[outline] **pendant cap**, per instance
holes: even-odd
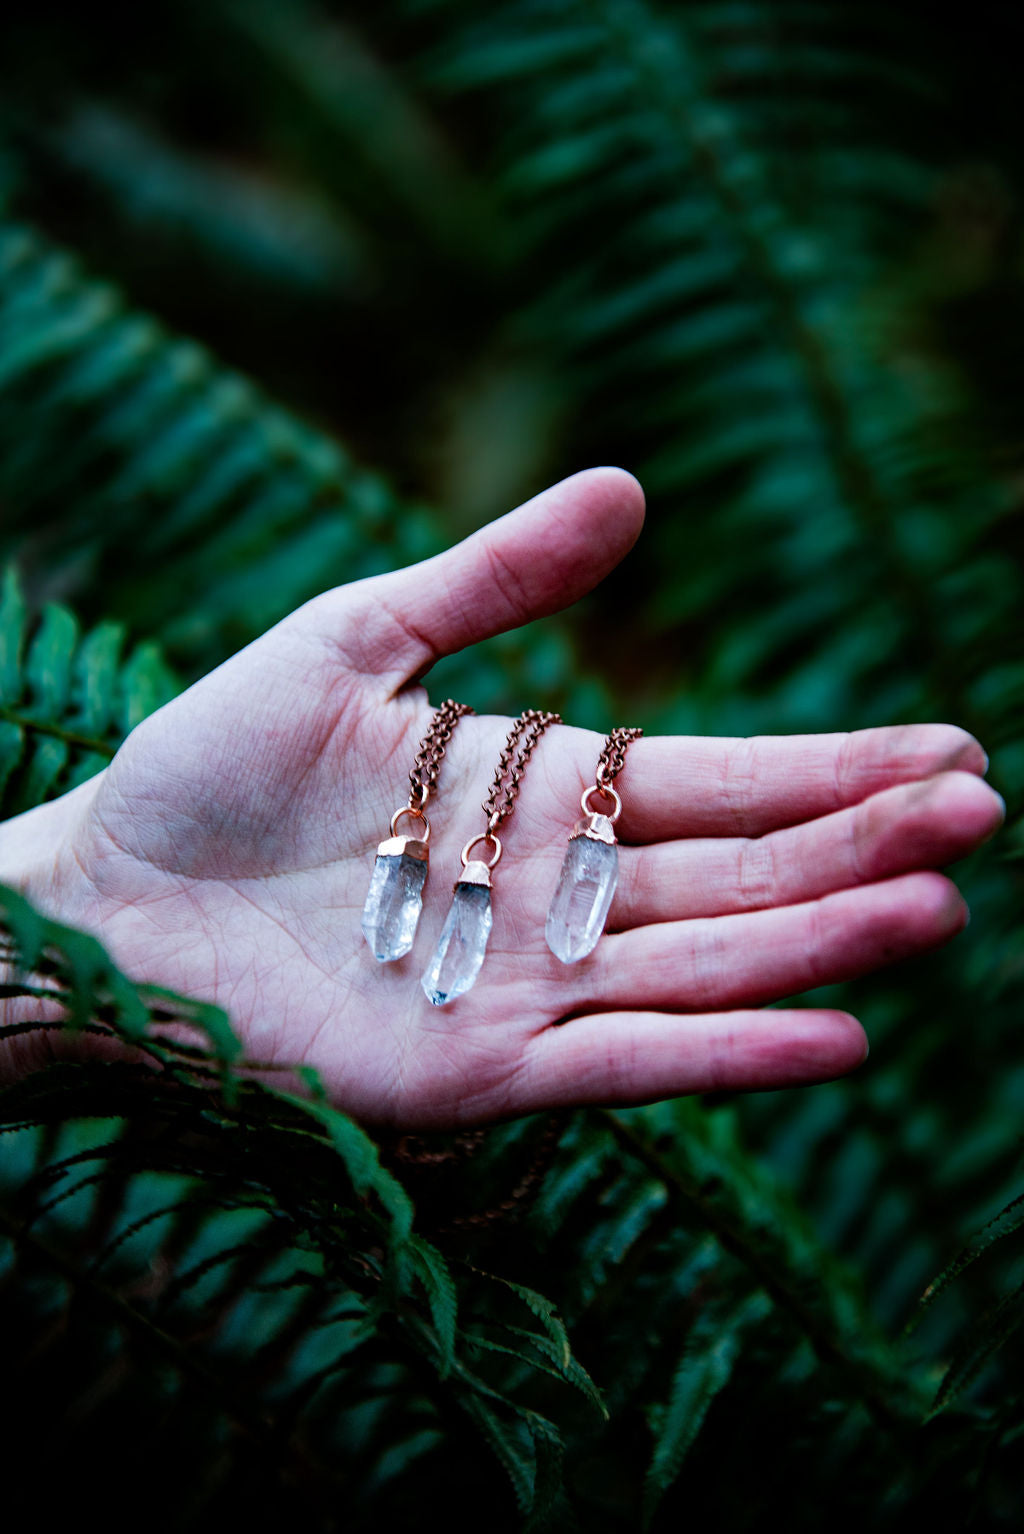
[[[422,862],[428,862],[429,856],[428,841],[409,836],[392,836],[379,843],[376,852],[376,856],[395,857],[405,855]]]
[[[471,859],[465,865],[459,878],[453,887],[457,891],[461,885],[481,886],[492,889],[491,872],[491,866],[480,860]]]
[[[616,841],[613,818],[602,814],[590,812],[577,822],[569,838],[570,841],[582,836],[608,844],[614,845]]]

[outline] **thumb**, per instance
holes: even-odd
[[[353,667],[391,682],[395,688],[428,669],[438,658],[564,608],[591,590],[624,556],[636,540],[643,522],[644,498],[638,482],[624,470],[606,467],[584,470],[550,488],[442,554],[414,566],[337,589],[314,603]]]

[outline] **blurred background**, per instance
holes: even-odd
[[[831,994],[866,1020],[873,1059],[857,1078],[830,1087],[680,1108],[665,1133],[719,1149],[718,1178],[766,1177],[850,1275],[875,1326],[896,1340],[919,1294],[977,1230],[1024,1189],[1021,912],[1024,661],[1024,269],[1019,71],[1024,24],[1016,8],[982,0],[965,15],[910,1],[894,5],[626,0],[380,0],[373,8],[320,0],[153,0],[144,8],[38,3],[6,17],[0,70],[0,556],[16,564],[31,607],[58,601],[90,626],[111,619],[163,657],[152,697],[206,670],[319,588],[422,557],[581,466],[617,462],[640,477],[650,501],[645,537],[621,570],[574,612],[445,662],[429,685],[485,708],[556,707],[579,725],[715,734],[836,730],[908,720],[950,719],[980,736],[1010,810],[1007,830],[962,873],[974,922],[947,953]],[[954,1495],[936,1467],[945,1455],[965,1519],[1001,1528],[1020,1510],[1008,1457],[1020,1431],[1021,1246],[1012,1217],[1002,1239],[936,1305],[897,1365],[935,1391],[955,1368],[962,1419],[920,1476],[904,1439],[879,1458],[857,1516],[895,1516],[922,1498]],[[745,1528],[773,1506],[790,1514],[795,1432],[816,1467],[808,1528],[868,1438],[830,1438],[839,1396],[754,1346],[739,1405],[704,1407],[670,1474],[661,1515],[703,1509]],[[643,1431],[675,1397],[648,1341],[605,1316],[590,1372],[616,1379],[637,1440],[587,1451],[609,1480],[587,1515],[637,1528],[629,1476],[644,1477]],[[621,1208],[620,1258],[655,1215],[642,1178],[597,1184],[570,1255],[553,1246],[531,1278],[544,1292],[612,1235],[593,1222]],[[23,761],[6,781],[8,814],[96,769],[71,756],[45,773]],[[756,1435],[763,1502],[743,1503],[715,1479],[738,1431]],[[636,1271],[680,1275],[682,1258],[658,1226]],[[580,1162],[578,1123],[560,1150],[567,1167]],[[562,1311],[585,1304],[563,1279]]]

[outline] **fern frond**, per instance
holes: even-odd
[[[936,107],[926,79],[916,70],[910,29],[874,12],[852,36],[848,16],[826,5],[662,8],[637,0],[561,6],[506,0],[482,14],[458,0],[437,0],[426,12],[445,21],[445,44],[422,60],[424,79],[442,99],[486,96],[485,110],[501,121],[514,109],[515,130],[497,138],[498,179],[509,207],[534,232],[542,268],[552,271],[534,309],[537,330],[569,363],[596,442],[627,442],[651,498],[656,552],[685,573],[652,617],[655,630],[680,624],[687,604],[710,616],[719,600],[764,617],[730,690],[749,692],[748,729],[759,727],[767,677],[794,726],[816,727],[818,693],[838,671],[877,692],[879,657],[897,648],[914,659],[949,712],[970,717],[970,707],[948,667],[937,671],[931,658],[942,619],[922,555],[953,522],[967,540],[996,523],[1008,501],[981,473],[965,472],[972,448],[946,429],[960,405],[946,372],[932,391],[905,388],[883,352],[890,341],[863,292],[875,224],[922,216],[934,177],[930,162],[907,155],[899,170],[875,145],[881,121],[905,111],[908,79]],[[808,657],[786,634],[786,616],[800,607],[810,579],[829,591],[829,627],[890,635],[837,668],[832,657]],[[721,695],[710,643],[687,689]],[[742,527],[758,548],[740,569],[728,550]],[[679,505],[728,507],[715,521],[671,515]],[[904,533],[915,522],[928,532],[912,550]],[[836,166],[853,161],[858,181],[835,176]],[[822,127],[793,137],[797,117]],[[817,70],[830,73],[825,99]],[[889,706],[914,707],[910,694]]]
[[[1003,1296],[994,1307],[975,1318],[967,1328],[956,1349],[931,1405],[929,1418],[939,1414],[970,1386],[993,1356],[1013,1338],[1024,1321],[1024,1282]]]
[[[433,1417],[450,1398],[469,1415],[498,1454],[538,1529],[561,1497],[561,1440],[553,1424],[517,1398],[538,1384],[598,1393],[571,1353],[568,1335],[552,1301],[514,1278],[473,1285],[463,1294],[443,1254],[413,1229],[413,1204],[366,1132],[330,1105],[318,1080],[302,1072],[308,1096],[248,1080],[223,1015],[120,976],[98,943],[37,914],[22,898],[5,894],[0,912],[8,934],[9,995],[31,1004],[34,987],[17,978],[45,966],[51,981],[45,993],[75,1020],[148,1056],[147,1066],[80,1056],[38,1070],[0,1089],[0,1126],[12,1151],[24,1146],[26,1165],[8,1150],[0,1170],[0,1210],[13,1263],[40,1262],[78,1293],[109,1297],[108,1273],[116,1274],[120,1294],[117,1322],[152,1340],[183,1378],[199,1375],[229,1413],[242,1379],[273,1378],[263,1409],[280,1417],[283,1444],[312,1433],[330,1457],[344,1452],[345,1413],[362,1411],[374,1370],[385,1369],[371,1458],[385,1464],[398,1442],[419,1442],[414,1460],[445,1446]],[[518,1335],[483,1292],[508,1293],[541,1323],[536,1333],[518,1327],[522,1348],[502,1349],[500,1337]],[[495,1368],[486,1380],[462,1362],[472,1348],[489,1344]],[[410,1396],[404,1381],[409,1367],[420,1377],[419,1395]],[[182,1040],[182,1022],[204,1046]],[[160,1029],[171,1018],[178,1025],[173,1038]],[[139,1272],[151,1275],[136,1293]]]
[[[913,1331],[920,1322],[928,1308],[948,1286],[995,1244],[1017,1233],[1024,1225],[1024,1193],[1012,1200],[991,1219],[978,1234],[930,1283],[919,1299],[917,1312],[908,1324],[907,1331]]]
[[[102,99],[77,101],[58,124],[47,124],[45,131],[25,113],[18,122],[18,140],[34,169],[84,182],[123,232],[172,243],[210,279],[253,298],[262,288],[301,299],[338,297],[366,279],[365,251],[352,221],[325,207],[323,200],[291,186],[278,177],[230,162],[208,163]]]
[[[26,227],[8,222],[0,226],[0,480],[8,509],[5,546],[9,554],[31,526],[48,581],[67,581],[87,561],[93,589],[102,591],[106,610],[167,640],[180,658],[213,660],[255,634],[330,581],[356,578],[427,551],[432,541],[425,513],[398,503],[381,480],[355,467],[342,447],[269,402],[247,380],[220,367],[207,352],[130,309],[115,291],[87,276],[73,259]],[[181,612],[179,597],[184,588],[192,594],[187,614]],[[195,553],[202,546],[202,582],[197,584]]]
[[[498,1274],[486,1273],[484,1277],[501,1285],[513,1293],[540,1322],[543,1329],[556,1351],[560,1366],[563,1370],[568,1368],[571,1357],[571,1346],[565,1326],[557,1314],[553,1302],[529,1287]]]
[[[439,1341],[442,1378],[446,1375],[452,1364],[456,1342],[458,1297],[455,1283],[447,1264],[439,1251],[422,1237],[411,1235],[408,1244],[411,1259],[425,1290]]]
[[[463,1407],[494,1453],[509,1478],[519,1509],[527,1515],[533,1502],[535,1468],[529,1433],[521,1419],[506,1421],[498,1413],[476,1396],[469,1396]]]
[[[566,1356],[563,1344],[554,1342],[551,1337],[517,1327],[506,1325],[504,1329],[510,1334],[516,1336],[526,1343],[550,1363],[557,1375],[571,1383],[600,1414],[605,1420],[609,1420],[610,1414],[601,1394],[591,1377],[574,1356]],[[476,1338],[476,1342],[482,1346],[494,1346],[493,1339]]]
[[[660,1418],[644,1487],[643,1527],[648,1530],[664,1493],[678,1477],[687,1453],[697,1436],[713,1400],[725,1389],[744,1341],[746,1331],[770,1312],[770,1303],[764,1295],[752,1295],[731,1315],[701,1318],[687,1342],[672,1379],[671,1394],[662,1411],[655,1415]]]
[[[64,607],[49,603],[37,620],[29,616],[17,571],[8,566],[0,599],[0,816],[16,814],[79,785],[104,767],[123,738],[143,717],[175,694],[179,685],[154,645],[138,646],[123,659],[124,629],[104,622],[83,636],[72,614]]]
[[[866,1403],[884,1418],[917,1418],[922,1405],[921,1385],[907,1377],[901,1361],[878,1333],[850,1276],[818,1241],[799,1211],[774,1187],[766,1174],[732,1145],[715,1145],[713,1133],[693,1104],[681,1102],[629,1114],[607,1115],[618,1142],[665,1182],[667,1189],[724,1248],[744,1263],[770,1298],[790,1315],[821,1357],[849,1372]],[[670,1153],[656,1148],[657,1124],[672,1123]]]

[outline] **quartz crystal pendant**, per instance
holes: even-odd
[[[427,842],[406,836],[396,836],[381,842],[378,847],[373,873],[362,916],[362,932],[377,961],[384,963],[399,959],[411,950],[422,906],[422,894],[428,870]]]
[[[432,1005],[443,1006],[467,992],[473,985],[482,965],[492,924],[490,872],[487,863],[471,860],[465,866],[462,877],[454,886],[454,896],[434,954],[421,982],[425,995]]]
[[[547,917],[545,933],[549,948],[565,965],[577,962],[592,952],[602,934],[617,883],[618,860],[613,824],[609,816],[590,814],[579,822],[568,842],[559,880]]]

